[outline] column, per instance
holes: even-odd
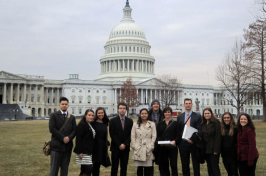
[[[122,71],[121,70],[121,62],[122,61],[118,60],[118,72]]]
[[[17,99],[16,97],[17,105],[20,100],[19,97],[20,99],[20,84],[18,82],[17,89]]]
[[[129,62],[130,62],[129,58],[127,61],[127,71],[129,72],[130,71],[130,67],[128,66],[130,66]]]
[[[3,96],[3,104],[4,104],[8,103],[6,101],[6,96],[7,88],[6,90],[7,86],[6,88],[6,83],[4,83]]]
[[[141,72],[144,72],[144,66],[143,68],[144,64],[143,60],[142,59],[141,68]]]
[[[139,60],[136,60],[136,70],[138,73],[139,69]]]
[[[145,61],[146,65],[145,68],[146,66],[146,73],[148,73],[148,61]]]
[[[46,99],[45,103],[49,104],[48,103],[48,92],[49,88],[47,86],[46,88]],[[47,110],[47,115],[48,113],[48,108]]]
[[[156,97],[156,88],[155,91],[154,89],[155,93],[154,99],[159,99],[157,98]]]
[[[56,103],[59,104],[59,88],[57,88],[57,98]]]
[[[31,83],[29,86],[29,91],[28,102],[31,103]]]
[[[44,85],[41,85],[41,99],[40,101],[43,105],[44,103]],[[43,108],[42,112],[42,114],[44,110]]]
[[[132,72],[136,71],[135,70],[134,60],[134,58],[132,61]]]
[[[118,89],[114,88],[114,105],[118,104],[117,103],[117,90]]]
[[[112,69],[111,66],[111,61],[109,61],[109,71],[110,73]]]
[[[123,73],[125,70],[125,62],[123,58],[123,62],[122,67]]]
[[[10,103],[8,104],[13,104],[13,83],[11,83],[10,88]]]
[[[37,97],[38,93],[37,95],[38,87],[38,85],[36,83],[35,87],[35,91],[34,96],[35,94],[34,99],[35,104],[37,101]]]
[[[41,116],[44,117],[44,108],[41,108]]]
[[[150,103],[151,103],[153,99],[152,94],[152,89],[150,89]]]
[[[139,104],[140,103],[139,98],[138,88],[136,88],[138,97]]]
[[[143,89],[139,89],[141,90],[141,103],[143,103]]]
[[[108,71],[108,66],[107,68],[108,64],[107,66],[107,61],[105,61],[105,73],[109,72]]]
[[[24,87],[24,93],[22,102],[24,99],[25,103],[27,101],[26,96],[26,94],[27,86],[25,82]]]
[[[51,88],[51,96],[50,101],[51,99],[51,104],[53,104],[54,92],[54,88]]]
[[[146,88],[145,95],[145,99],[146,101],[144,102],[148,103],[148,93],[146,92],[148,92]]]

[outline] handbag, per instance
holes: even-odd
[[[45,142],[43,148],[43,152],[45,156],[49,156],[50,154],[51,144],[54,139],[53,137],[52,140],[49,140]],[[67,119],[65,121],[63,125],[60,129],[59,131],[60,131],[64,128],[68,121],[71,115],[68,113]]]
[[[112,166],[109,155],[107,155],[106,160],[106,161],[103,165],[104,167],[108,167]]]

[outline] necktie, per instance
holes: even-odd
[[[186,123],[189,127],[190,125],[190,123],[189,114],[187,114],[187,123]]]
[[[66,119],[66,114],[63,114],[64,119]]]
[[[121,119],[122,123],[122,128],[124,131],[124,119]]]

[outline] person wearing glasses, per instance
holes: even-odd
[[[111,119],[110,122],[109,131],[111,139],[111,148],[110,146],[111,154],[112,165],[111,170],[111,176],[117,176],[119,164],[120,161],[120,176],[126,176],[127,174],[127,168],[129,156],[130,148],[131,135],[131,131],[133,124],[133,120],[125,116],[128,108],[127,109],[127,104],[123,102],[122,102],[118,104],[118,116]]]

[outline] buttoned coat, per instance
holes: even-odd
[[[152,152],[154,148],[154,144],[156,139],[156,128],[155,123],[151,121],[147,121],[146,125],[140,124],[140,127],[137,123],[137,122],[134,123],[131,132],[131,146],[133,150],[132,159],[135,160],[142,161],[153,160],[154,158],[154,156]]]
[[[209,154],[220,153],[221,141],[221,128],[220,121],[217,119],[215,119],[214,122],[209,122],[207,126],[207,124],[202,124],[202,133],[203,141],[204,139],[206,145],[205,154]]]
[[[59,132],[60,129],[63,125],[65,121],[65,120],[61,112],[62,111],[58,111],[53,113],[50,115],[49,125],[49,129],[51,133],[52,134],[51,139],[53,139],[51,145],[51,151],[72,151],[73,143],[73,139],[75,138],[76,132],[76,121],[75,116],[71,115],[67,123],[64,128],[60,131]],[[63,141],[64,137],[65,137],[67,136],[69,137],[69,141],[66,145]]]

